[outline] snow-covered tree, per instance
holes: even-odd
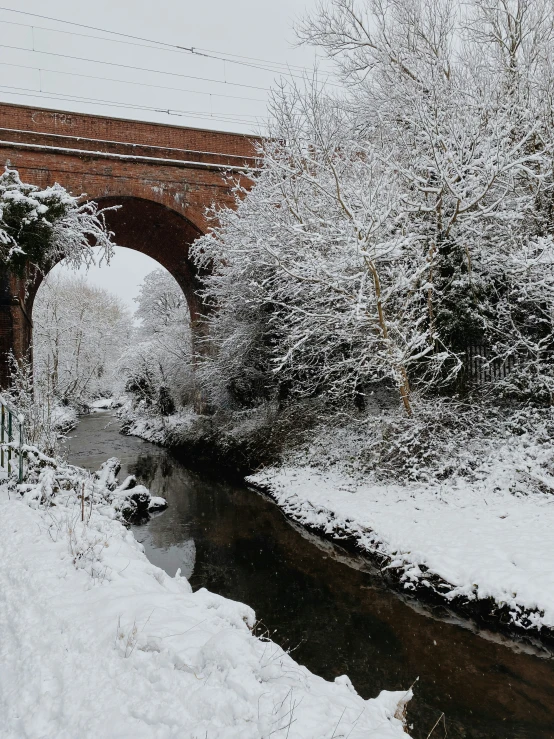
[[[147,406],[156,408],[163,416],[172,413],[176,407],[185,405],[191,401],[193,390],[192,346],[189,309],[181,288],[175,280],[166,270],[158,269],[146,276],[137,299],[138,307],[135,316],[142,324],[136,331],[135,340],[120,359],[119,370],[122,376],[125,390]]]
[[[358,140],[352,118],[314,87],[308,96],[289,90],[274,99],[275,134],[265,147],[261,172],[255,175],[256,187],[239,205],[237,211],[220,213],[221,224],[193,248],[201,266],[216,253],[219,260],[215,275],[208,279],[208,296],[215,300],[219,308],[211,322],[215,338],[221,334],[220,323],[232,310],[241,318],[244,303],[258,305],[265,319],[264,338],[270,349],[270,367],[281,380],[300,393],[313,394],[323,389],[333,397],[352,396],[369,382],[391,380],[399,388],[406,407],[410,411],[408,365],[426,349],[425,330],[419,331],[413,315],[414,301],[409,292],[417,292],[422,265],[415,240],[405,231],[399,207],[399,191],[372,143]],[[237,335],[222,336],[221,349],[236,343]],[[256,343],[260,338],[255,332],[246,335]],[[244,325],[237,328],[244,339]],[[392,309],[402,303],[403,312]]]
[[[315,18],[307,21],[301,32],[304,39],[321,45],[338,62],[341,75],[351,89],[349,103],[366,135],[386,142],[389,167],[398,175],[411,232],[423,239],[427,253],[427,321],[435,354],[446,348],[451,354],[450,377],[464,369],[464,350],[471,344],[488,345],[487,362],[499,364],[512,359],[523,370],[531,353],[534,357],[552,343],[552,323],[545,319],[545,305],[551,302],[552,218],[552,91],[553,5],[545,0],[475,0],[462,6],[450,0],[373,0],[361,4],[351,0],[336,0]],[[543,271],[541,288],[530,290],[537,261]],[[530,324],[540,323],[539,333]]]
[[[50,277],[46,281],[35,302],[35,368],[29,356],[10,359],[11,386],[8,394],[25,416],[27,438],[47,450],[54,451],[59,430],[71,422],[71,413],[59,413],[61,401],[83,402],[106,385],[100,378],[112,359],[108,347],[113,338],[100,333],[101,320],[108,318],[106,329],[118,325],[109,309],[98,311],[100,300],[84,285],[73,284],[73,297],[69,285]],[[75,268],[95,262],[94,247],[100,247],[100,259],[109,259],[112,253],[111,233],[106,230],[102,210],[94,203],[72,195],[58,184],[43,189],[23,182],[16,170],[8,168],[0,176],[0,271],[5,278],[11,274],[24,279],[28,285],[46,273],[63,258]],[[90,329],[90,319],[94,316],[99,321],[95,335]],[[93,312],[78,316],[83,304]],[[123,339],[121,329],[115,339]]]
[[[451,0],[334,0],[301,27],[301,38],[322,47],[335,62],[345,87],[342,96],[331,95],[312,81],[302,90],[283,86],[274,96],[272,134],[260,153],[261,163],[251,193],[237,190],[237,209],[218,212],[213,231],[194,245],[193,253],[200,267],[216,266],[206,283],[206,296],[217,308],[209,318],[215,353],[204,374],[231,392],[253,356],[268,388],[274,381],[294,392],[352,398],[373,382],[394,383],[409,414],[412,388],[432,393],[443,387],[462,389],[472,380],[465,350],[483,346],[483,365],[516,367],[502,389],[545,396],[554,389],[554,374],[547,361],[554,348],[552,317],[553,260],[552,205],[554,131],[552,115],[553,6],[545,0],[473,0],[463,6]]]
[[[33,310],[34,327],[33,332],[34,372],[37,386],[48,388],[54,397],[61,402],[83,404],[96,397],[104,397],[112,394],[116,377],[117,362],[130,341],[132,332],[132,321],[128,310],[117,296],[104,289],[87,283],[86,277],[51,273],[45,279],[37,293]]]

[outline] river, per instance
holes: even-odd
[[[266,630],[274,641],[292,650],[295,659],[328,680],[346,673],[364,698],[375,696],[381,689],[402,690],[416,682],[409,712],[410,734],[416,739],[426,739],[443,711],[444,718],[431,734],[431,739],[554,739],[554,657],[538,645],[519,643],[480,629],[443,610],[432,610],[387,589],[367,562],[311,535],[287,520],[273,502],[240,484],[228,482],[214,471],[199,473],[187,468],[186,460],[148,442],[120,434],[118,418],[105,410],[83,418],[66,443],[69,461],[95,471],[108,457],[116,456],[122,461],[122,475],[133,474],[153,492],[168,499],[169,508],[142,525],[131,527],[150,560],[173,576],[179,567],[195,590],[203,586],[228,598],[244,602],[256,610],[259,631]]]

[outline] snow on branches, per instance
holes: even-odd
[[[221,210],[212,231],[192,249],[199,266],[216,265],[206,284],[205,297],[219,307],[209,318],[216,351],[211,374],[219,372],[228,388],[240,374],[242,358],[255,355],[267,377],[299,394],[325,394],[336,399],[356,396],[373,383],[395,384],[407,412],[411,413],[411,388],[434,392],[440,387],[467,389],[473,379],[465,357],[469,347],[486,346],[486,364],[515,367],[510,379],[501,371],[503,392],[546,398],[554,387],[549,358],[554,349],[552,306],[554,247],[552,236],[553,138],[552,114],[554,31],[552,5],[544,0],[473,0],[461,8],[450,0],[335,0],[300,28],[300,37],[323,48],[336,65],[345,87],[341,96],[332,95],[314,79],[301,88],[284,85],[274,93],[272,137],[262,146],[260,171],[251,174],[255,185],[250,193],[237,191],[237,211]]]
[[[192,357],[192,340],[189,309],[182,289],[170,273],[163,269],[157,269],[146,276],[136,299],[138,306],[135,317],[141,321],[141,326],[137,329],[134,343],[123,352],[118,362],[118,369],[125,391],[133,396],[136,401],[144,407],[158,412],[163,416],[171,415],[177,407],[190,403],[193,392]]]
[[[89,201],[81,203],[58,183],[44,189],[22,182],[16,170],[8,169],[0,176],[0,263],[22,277],[28,263],[42,271],[64,258],[72,265],[91,264],[94,260],[93,246],[99,247],[108,259],[112,252],[111,234],[106,230],[101,211],[96,203]]]
[[[116,365],[122,353],[130,345],[134,326],[129,311],[119,297],[105,289],[87,283],[86,277],[75,275],[66,275],[53,270],[45,279],[37,292],[34,305],[33,351],[35,368],[34,375],[35,392],[45,400],[49,395],[65,405],[70,404],[81,407],[97,397],[108,397],[113,394],[117,378]]]

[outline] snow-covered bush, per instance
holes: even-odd
[[[294,445],[285,449],[281,459],[287,464],[305,466],[326,470],[337,470],[352,478],[379,481],[440,481],[448,478],[472,475],[485,449],[509,436],[510,421],[515,416],[508,410],[489,405],[478,405],[445,398],[426,399],[414,396],[415,414],[410,418],[394,403],[390,397],[372,396],[369,409],[361,413],[328,413],[315,418],[312,427],[297,434]]]
[[[22,182],[17,171],[13,169],[7,169],[0,177],[0,264],[11,271],[23,276],[28,263],[41,270],[49,268],[64,257],[74,266],[94,262],[94,246],[101,247],[103,253],[108,259],[112,252],[111,234],[107,232],[102,217],[102,212],[94,201],[80,202],[80,197],[73,196],[59,184],[43,189]]]
[[[554,286],[552,207],[554,131],[550,104],[554,75],[550,60],[554,54],[553,7],[547,0],[470,2],[461,6],[448,0],[364,0],[335,0],[303,24],[301,38],[322,48],[334,62],[346,89],[340,98],[312,81],[303,89],[284,86],[274,94],[272,134],[260,151],[260,168],[250,174],[255,187],[249,192],[237,187],[236,208],[214,212],[214,229],[192,247],[199,268],[214,268],[206,280],[205,296],[215,307],[209,318],[214,353],[203,372],[209,388],[247,405],[269,396],[327,396],[332,402],[363,400],[376,385],[395,386],[408,416],[412,413],[412,393],[467,392],[477,383],[503,395],[550,403],[554,386],[552,295]],[[475,374],[466,352],[484,346],[484,372]]]
[[[24,358],[18,362],[11,353],[10,358],[10,386],[4,395],[24,418],[24,433],[26,442],[43,450],[44,454],[51,455],[56,454],[59,449],[59,436],[61,431],[66,430],[73,425],[67,417],[64,423],[60,412],[61,408],[59,402],[48,387],[42,387],[36,380],[32,364],[28,359]]]
[[[149,517],[149,511],[158,511],[168,506],[164,498],[151,495],[146,487],[137,483],[136,478],[131,474],[121,482],[117,479],[121,468],[120,462],[115,456],[105,461],[93,475],[81,468],[65,463],[58,457],[52,457],[45,454],[34,445],[25,445],[23,451],[25,458],[25,482],[16,485],[16,489],[32,507],[44,506],[48,507],[62,504],[76,506],[81,522],[89,519],[94,509],[113,519],[139,521]],[[78,542],[74,540],[75,546],[78,550]]]
[[[253,174],[255,185],[251,193],[237,192],[237,210],[218,212],[219,224],[192,247],[199,266],[215,265],[215,273],[206,279],[206,297],[218,307],[210,319],[211,337],[217,347],[215,366],[221,366],[231,393],[241,373],[264,389],[263,378],[257,376],[265,370],[267,386],[273,373],[284,392],[312,395],[322,391],[335,398],[353,396],[366,382],[394,382],[410,410],[407,365],[426,348],[426,329],[420,330],[414,316],[423,261],[417,253],[417,241],[402,231],[396,184],[381,165],[374,145],[356,139],[353,118],[314,88],[310,96],[285,91],[275,102],[275,128],[272,139],[264,147],[261,171]],[[403,305],[404,312],[391,310],[393,305]],[[386,313],[384,299],[392,306]]]
[[[10,273],[26,279],[28,285],[38,279],[63,258],[74,267],[95,262],[94,247],[100,247],[101,259],[109,259],[112,253],[111,233],[106,230],[102,210],[93,202],[82,202],[82,197],[73,196],[57,183],[44,189],[22,182],[16,170],[7,168],[0,176],[0,271],[6,279]],[[60,355],[71,341],[68,334],[75,315],[68,315],[62,331],[59,325],[55,338],[51,333],[53,315],[40,301],[53,282],[51,277],[38,297],[35,318],[36,363],[33,369],[31,357],[11,358],[11,385],[9,396],[17,409],[25,415],[27,439],[50,452],[56,450],[58,432],[74,423],[74,414],[62,408],[60,403],[68,400],[69,396],[82,394],[82,389],[60,390],[60,374],[66,370],[59,366]],[[80,362],[76,358],[75,369]]]

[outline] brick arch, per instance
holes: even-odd
[[[146,204],[160,207],[159,214],[163,210],[168,211],[180,217],[187,222],[200,234],[206,232],[208,228],[206,213],[207,208],[214,203],[229,205],[228,187],[223,187],[213,184],[202,193],[202,198],[196,203],[191,201],[190,194],[186,194],[186,187],[181,182],[177,187],[165,185],[163,181],[155,182],[147,182],[137,179],[127,179],[120,181],[115,175],[100,186],[96,183],[88,183],[86,177],[80,177],[76,188],[64,185],[68,189],[76,193],[78,189],[87,199],[98,203],[101,207],[124,206],[131,201],[141,201]],[[66,182],[70,180],[66,177]]]
[[[105,213],[106,222],[109,229],[114,232],[114,244],[138,251],[152,258],[168,271],[175,279],[182,289],[188,304],[193,324],[197,322],[203,309],[197,292],[200,285],[198,273],[189,255],[190,246],[203,232],[200,228],[177,211],[155,201],[127,196],[98,198],[96,202],[103,208],[118,208]]]
[[[189,255],[189,249],[194,240],[203,234],[200,229],[179,213],[154,201],[125,195],[99,198],[95,201],[103,209],[107,227],[113,234],[114,244],[142,253],[150,257],[171,274],[182,289],[189,308],[194,352],[202,350],[203,325],[201,321],[202,305],[197,292],[200,286],[199,275]],[[21,312],[23,316],[19,338],[21,345],[18,355],[32,357],[32,314],[35,297],[47,274],[38,273],[32,284],[28,284],[21,302]]]
[[[58,182],[75,195],[83,194],[105,206],[118,203],[122,209],[107,215],[108,224],[115,233],[115,243],[149,254],[168,270],[182,287],[190,308],[194,334],[202,330],[198,318],[201,309],[197,293],[198,277],[188,256],[188,249],[193,240],[207,229],[206,210],[213,205],[234,207],[235,199],[228,175],[248,186],[245,170],[256,165],[258,138],[244,135],[13,105],[0,104],[0,164],[8,164],[18,170],[23,181],[42,187]],[[7,383],[7,353],[11,350],[19,359],[29,351],[32,332],[31,310],[37,286],[26,292],[24,281],[7,274],[0,274],[0,387]]]
[[[198,273],[189,255],[189,248],[195,239],[202,235],[200,229],[177,212],[154,201],[125,195],[99,198],[95,202],[103,209],[107,227],[114,234],[113,238],[114,244],[142,253],[150,257],[171,274],[182,289],[189,308],[194,337],[201,332],[199,320],[202,312],[201,302],[197,293],[200,283]],[[24,302],[25,311],[31,319],[35,297],[46,275],[39,273],[31,285],[27,286]]]

